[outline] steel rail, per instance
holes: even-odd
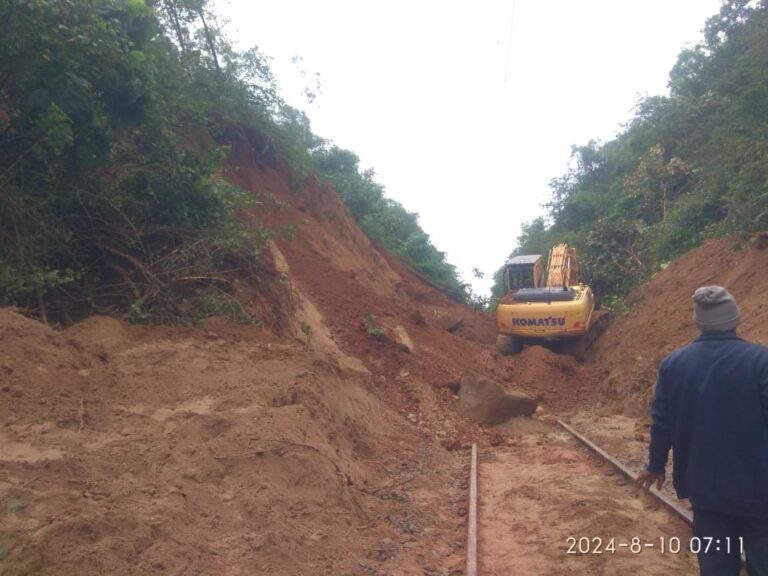
[[[477,444],[472,445],[470,476],[469,508],[468,521],[467,555],[466,576],[476,576],[477,572],[477,496],[478,492],[477,487]]]
[[[637,476],[630,470],[617,460],[596,445],[584,436],[562,421],[558,419],[557,421],[559,425],[587,447],[593,452],[612,465],[625,476],[634,482],[637,480]],[[651,486],[649,493],[689,525],[693,525],[693,514]]]

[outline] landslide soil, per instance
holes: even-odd
[[[0,446],[2,511],[0,518],[0,546],[6,551],[0,565],[3,574],[304,574],[419,573],[428,560],[438,573],[449,573],[460,561],[464,473],[458,461],[441,458],[434,441],[379,401],[368,374],[343,369],[333,356],[308,352],[303,344],[276,339],[265,333],[212,320],[202,329],[132,327],[108,318],[97,318],[60,333],[6,310],[0,312],[0,340],[3,350]],[[384,562],[387,572],[376,572]]]
[[[279,232],[270,246],[270,290],[250,291],[246,307],[257,319],[257,326],[238,326],[214,317],[198,328],[132,326],[110,318],[95,318],[65,330],[55,330],[8,310],[0,310],[0,566],[2,574],[288,574],[441,575],[463,573],[468,449],[474,441],[500,465],[484,496],[499,515],[487,541],[510,544],[510,566],[550,547],[545,563],[566,557],[560,532],[531,529],[539,513],[550,523],[620,535],[631,531],[624,516],[610,510],[634,509],[637,523],[654,527],[654,513],[624,486],[604,485],[586,457],[566,446],[547,422],[556,414],[586,424],[625,417],[622,425],[643,440],[642,418],[648,400],[656,355],[691,331],[647,334],[648,310],[656,310],[660,331],[682,312],[681,298],[669,305],[672,290],[684,291],[704,264],[723,274],[743,270],[745,283],[761,280],[746,261],[724,244],[707,244],[723,262],[676,262],[651,282],[648,300],[639,300],[637,320],[620,319],[602,339],[593,363],[582,364],[534,345],[512,359],[494,352],[494,317],[462,306],[365,238],[333,189],[310,178],[298,183],[283,166],[273,166],[258,155],[244,133],[232,132],[228,179],[271,200],[246,216],[254,227],[264,222]],[[462,411],[456,392],[467,370],[539,401],[536,418],[494,428],[479,426]],[[734,292],[745,310],[762,314],[756,289],[753,302],[734,276]],[[562,483],[572,464],[585,478],[573,486]],[[627,437],[610,447],[624,451]],[[586,559],[589,568],[609,569]],[[583,512],[586,526],[575,520]]]
[[[2,574],[291,574],[440,575],[461,573],[464,559],[468,448],[471,442],[498,443],[504,433],[477,425],[463,414],[456,394],[461,377],[468,369],[505,387],[534,395],[546,411],[576,404],[586,391],[577,379],[563,387],[580,369],[572,360],[532,347],[515,359],[501,358],[493,350],[494,317],[459,305],[371,243],[356,226],[333,189],[309,179],[297,186],[288,170],[261,160],[243,134],[234,132],[227,178],[271,201],[247,216],[247,223],[287,233],[270,244],[269,291],[244,290],[257,326],[236,326],[216,317],[195,328],[135,326],[101,316],[58,331],[9,310],[0,310],[0,564]]]

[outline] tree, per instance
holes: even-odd
[[[635,171],[624,179],[624,187],[627,194],[642,201],[643,210],[647,215],[647,221],[652,223],[659,222],[663,226],[666,222],[669,206],[692,181],[689,177],[691,172],[690,167],[679,158],[673,157],[667,161],[664,157],[664,148],[660,145],[655,145],[641,158]]]

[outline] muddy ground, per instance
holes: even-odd
[[[684,548],[691,534],[688,526],[672,516],[654,499],[636,488],[614,469],[582,447],[568,434],[551,424],[534,428],[529,427],[498,448],[484,452],[479,465],[479,542],[480,574],[501,576],[514,573],[547,575],[584,574],[620,575],[624,574],[655,575],[692,574],[696,572],[696,558]],[[674,548],[679,541],[680,551]]]

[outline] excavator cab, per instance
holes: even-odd
[[[521,289],[530,288],[537,288],[542,286],[543,268],[543,255],[522,255],[512,257],[507,261],[506,272],[506,282],[507,292],[511,291],[515,292]]]

